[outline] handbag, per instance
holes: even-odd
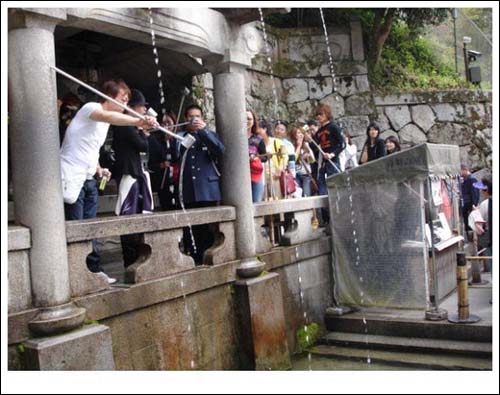
[[[365,144],[365,147],[363,149],[360,160],[360,164],[363,164],[367,162],[368,160],[368,156],[367,147]]]
[[[296,186],[294,178],[287,170],[280,172],[280,178],[279,176],[281,192],[285,196],[286,196],[296,191]]]

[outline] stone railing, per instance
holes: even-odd
[[[226,206],[204,209],[191,209],[186,212],[178,211],[156,213],[149,215],[135,215],[66,222],[70,279],[73,300],[78,306],[86,308],[88,320],[104,320],[189,295],[193,295],[232,284],[237,280],[236,269],[240,262],[237,258],[234,240],[234,230],[235,208]],[[303,292],[317,292],[317,266],[326,267],[331,248],[330,237],[312,226],[313,210],[328,206],[327,196],[259,203],[254,205],[254,216],[257,229],[258,256],[266,263],[266,270],[287,274],[282,277],[282,287],[292,306],[297,304],[296,265],[301,262],[309,262],[301,268],[304,273]],[[38,308],[32,308],[29,266],[30,233],[27,228],[11,226],[9,232],[9,344],[16,344],[32,337],[27,324],[38,312]],[[144,242],[150,246],[150,254],[127,274],[132,283],[111,287],[100,278],[87,270],[85,259],[91,248],[91,238],[114,238],[122,234],[144,233]],[[205,265],[196,267],[191,258],[180,251],[179,242],[184,226],[206,224],[214,224],[219,234],[213,247],[205,253]],[[283,235],[280,240],[280,244],[277,249],[259,232],[265,218],[271,216],[285,216]],[[20,261],[14,254],[22,256]]]
[[[73,297],[84,295],[109,288],[108,284],[101,278],[87,270],[86,257],[92,250],[92,240],[141,233],[144,247],[138,262],[128,267],[125,272],[125,282],[130,283],[139,283],[164,277],[184,271],[193,270],[195,266],[193,259],[180,251],[179,244],[183,235],[183,228],[203,224],[214,224],[215,242],[213,246],[205,252],[204,259],[205,264],[215,265],[237,259],[234,240],[234,227],[235,211],[233,207],[222,206],[203,209],[193,209],[188,212],[176,211],[157,213],[146,215],[136,215],[100,218],[86,220],[66,222],[66,229],[68,245],[68,256],[71,288]]]
[[[307,198],[279,200],[254,204],[254,214],[256,230],[257,253],[261,253],[269,251],[276,244],[287,246],[297,244],[316,239],[324,235],[323,230],[318,229],[317,222],[320,215],[320,209],[328,207],[328,196],[316,196]],[[279,240],[274,240],[271,234],[271,230],[276,226],[274,219],[279,214],[280,218],[277,222],[283,227],[283,231]],[[267,229],[263,233],[263,227]]]
[[[31,292],[31,281],[29,259],[29,250],[31,246],[31,235],[29,229],[21,226],[9,226],[8,231],[8,310],[9,314],[14,313],[31,308],[32,303]]]

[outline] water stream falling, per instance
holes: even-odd
[[[158,68],[157,75],[159,83],[158,86],[159,90],[162,118],[166,113],[165,98],[163,90],[162,74],[158,51],[156,44],[154,25],[153,12],[152,8],[148,8],[149,14],[149,18],[154,59],[154,61]],[[188,326],[187,328],[188,332],[187,336],[189,339],[193,338],[192,333],[192,317],[188,306],[186,294],[184,287],[184,281],[181,279],[180,283],[181,287],[181,291],[184,303],[184,311]],[[183,175],[186,157],[189,151],[187,147],[182,159],[179,177],[179,202],[184,213],[186,213],[182,193]],[[196,245],[192,230],[192,226],[189,224],[188,226],[190,233],[194,253],[196,253]],[[194,359],[191,359],[189,368],[194,369],[195,365]],[[194,344],[192,347],[192,355],[194,355]]]
[[[319,8],[325,39],[328,57],[329,63],[330,73],[332,80],[332,93],[335,93],[336,91],[335,71],[334,70],[333,59],[330,46],[329,38],[327,30],[323,12],[322,8]],[[336,94],[335,99],[335,100],[339,100],[338,96]]]
[[[299,293],[301,306],[302,306],[304,322],[304,328],[306,343],[309,347],[310,338],[308,326],[308,318],[307,311],[305,306],[304,297],[304,293],[302,287],[302,279],[301,266],[299,258],[299,252],[297,248],[295,248],[295,258],[297,262],[298,272],[298,277]],[[308,352],[308,370],[312,370],[311,364],[312,360],[312,356],[311,352]]]
[[[267,55],[266,59],[268,63],[270,71],[270,76],[271,80],[274,108],[274,120],[275,122],[279,120],[278,98],[275,80],[274,78],[273,65],[271,56],[271,52],[268,41],[268,38],[265,25],[263,13],[261,8],[258,8],[263,35],[264,42],[266,54]]]
[[[272,87],[274,102],[274,119],[279,121],[278,100],[276,87],[273,72],[273,67],[270,49],[268,43],[268,39],[262,9],[258,8],[263,35],[265,46],[267,58],[266,58],[269,65],[271,82],[272,82]],[[304,293],[302,287],[302,282],[301,265],[299,259],[299,253],[297,247],[295,250],[295,258],[298,264],[298,276],[299,294],[301,306],[302,306],[304,322],[304,330],[306,337],[306,343],[309,344],[310,336],[308,332],[308,319],[307,312],[305,307],[304,298]],[[309,370],[312,370],[311,365],[311,360],[312,356],[310,352],[308,352],[308,364]]]
[[[354,245],[356,259],[355,262],[355,266],[359,268],[360,258],[360,251],[358,241],[358,235],[356,229],[356,213],[353,204],[353,195],[350,175],[348,170],[346,173],[347,177],[346,181],[347,181],[349,199],[349,207],[351,214],[351,224],[353,229],[352,234]],[[335,74],[332,53],[331,53],[329,37],[322,8],[319,8],[328,56],[329,66],[332,82],[332,93],[336,93],[336,87]],[[371,364],[371,359],[368,347],[368,326],[364,310],[361,310],[362,314],[365,337],[365,343],[367,347],[367,363]],[[338,188],[336,188],[336,210],[339,214],[339,197],[340,199]],[[364,301],[364,292],[362,286],[359,292],[360,300],[360,304],[363,305]],[[359,275],[359,280],[360,284],[363,284],[363,277]],[[335,95],[335,99],[339,100],[338,95]]]

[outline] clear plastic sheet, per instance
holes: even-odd
[[[458,147],[424,144],[399,153],[398,158],[386,157],[339,175],[328,177],[330,209],[330,225],[332,232],[333,254],[334,295],[337,303],[358,306],[373,306],[397,308],[424,308],[428,305],[433,273],[429,272],[429,250],[426,243],[431,243],[426,234],[426,224],[429,214],[424,203],[432,199],[430,186],[433,179],[440,188],[442,204],[435,206],[431,203],[432,218],[438,218],[439,213],[444,213],[450,226],[454,228],[459,222],[453,205],[459,202],[457,175],[459,171]],[[440,272],[437,278],[440,299],[455,287],[454,265],[443,267],[438,263]]]

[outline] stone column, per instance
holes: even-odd
[[[9,31],[8,38],[9,50],[8,71],[9,93],[9,143],[11,144],[15,215],[16,222],[29,228],[31,232],[30,266],[33,304],[42,309],[29,325],[31,330],[39,334],[56,334],[73,329],[81,325],[85,316],[85,309],[78,308],[70,302],[70,293],[64,213],[60,172],[56,81],[54,72],[48,67],[55,64],[54,30],[57,22],[66,18],[64,9],[11,9],[9,13]]]
[[[248,158],[248,141],[246,133],[246,112],[245,99],[244,68],[228,62],[225,67],[219,63],[220,68],[214,75],[214,92],[215,110],[217,131],[220,135],[226,147],[226,151],[222,161],[222,194],[224,203],[235,206],[237,211],[236,226],[236,244],[238,256],[243,261],[237,270],[237,274],[242,277],[253,277],[259,275],[266,265],[256,259],[256,244],[251,187],[250,170]]]

